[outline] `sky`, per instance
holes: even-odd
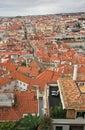
[[[65,13],[80,12],[85,12],[85,0],[0,0],[0,16],[19,16],[34,15],[38,15],[53,14]]]

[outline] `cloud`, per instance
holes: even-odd
[[[60,13],[81,12],[81,11],[85,12],[85,0],[2,0],[4,1],[0,0],[0,15],[3,16],[1,15],[6,16],[15,16],[20,14],[21,15],[30,15],[45,14],[55,14]]]

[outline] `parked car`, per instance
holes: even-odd
[[[51,91],[51,95],[54,96],[58,96],[59,92],[59,90],[55,91]]]

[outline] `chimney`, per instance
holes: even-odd
[[[59,70],[57,63],[55,63],[54,66],[54,71],[57,72],[58,72],[58,68]]]
[[[74,65],[73,77],[73,80],[76,80],[77,76],[78,65]]]

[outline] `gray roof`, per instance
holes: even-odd
[[[13,105],[14,101],[14,94],[12,93],[1,93],[0,96],[0,107],[6,107],[4,106],[11,107]]]

